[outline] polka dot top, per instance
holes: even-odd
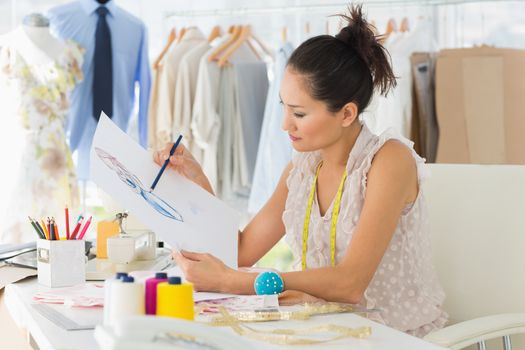
[[[444,293],[437,280],[432,264],[426,207],[421,185],[425,178],[424,159],[418,156],[412,147],[413,143],[389,130],[378,136],[371,133],[364,124],[362,129],[350,154],[347,165],[348,176],[345,183],[341,201],[340,213],[336,228],[336,263],[342,260],[351,241],[354,230],[359,220],[366,192],[367,176],[374,156],[387,140],[394,139],[399,140],[411,149],[417,164],[419,192],[415,201],[404,209],[389,245],[372,280],[364,293],[364,297],[360,304],[368,308],[380,309],[380,311],[368,314],[369,318],[410,334],[421,337],[433,330],[442,328],[448,317],[441,307],[444,299]],[[309,190],[315,175],[316,168],[321,159],[320,151],[297,153],[292,160],[293,167],[287,180],[288,194],[283,219],[286,229],[286,239],[294,255],[294,269],[301,270],[302,232],[308,198]],[[307,263],[308,268],[330,266],[330,229],[333,203],[322,217],[314,195],[308,240]]]

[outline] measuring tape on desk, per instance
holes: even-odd
[[[209,322],[204,323],[216,326],[224,326],[232,328],[237,334],[243,336],[253,339],[281,345],[310,345],[330,342],[349,337],[362,339],[371,335],[371,327],[364,327],[354,328],[331,324],[301,329],[285,329],[279,328],[271,330],[261,330],[245,324],[247,322],[254,322],[284,320],[308,320],[311,316],[334,313],[354,312],[352,305],[341,305],[337,303],[326,303],[328,304],[316,305],[305,304],[303,310],[284,312],[280,311],[244,312],[228,312],[224,306],[219,306],[219,310],[220,316],[214,318]],[[311,337],[315,335],[326,335],[326,333],[333,333],[331,337],[323,339],[312,339]]]

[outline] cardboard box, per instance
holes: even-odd
[[[525,139],[523,135],[525,128],[525,112],[523,105],[525,86],[525,50],[505,49],[484,46],[476,48],[442,50],[438,57],[436,67],[436,109],[440,135],[437,154],[437,162],[444,163],[511,164],[525,164]]]

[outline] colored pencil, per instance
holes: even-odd
[[[39,238],[42,238],[42,236],[39,230],[32,219],[28,216],[29,220],[31,224],[35,230]]]
[[[83,220],[83,216],[79,216],[79,220],[78,220],[76,225],[71,235],[70,239],[76,239],[77,234],[79,230]]]
[[[173,145],[170,151],[168,159],[165,160],[164,163],[161,168],[154,181],[150,188],[150,191],[153,191],[157,184],[160,179],[160,178],[168,164],[169,164],[169,160],[174,153],[180,142],[182,138],[182,135],[179,135],[178,139],[176,141]]]
[[[48,217],[46,221],[46,225],[48,234],[49,236],[49,240],[53,240],[53,235],[51,229],[50,222],[50,218]]]
[[[82,240],[92,220],[92,216],[90,216],[90,217],[82,230],[78,238],[78,240]]]
[[[55,233],[53,220],[51,218],[50,223],[50,239],[52,240],[56,240],[56,238]]]
[[[47,229],[43,219],[41,221],[42,227],[45,233],[46,237],[49,240],[50,239],[49,232]]]
[[[28,217],[29,219],[32,223],[36,229],[39,234],[40,238],[45,239],[46,239],[45,235],[40,226],[36,220],[30,217]]]
[[[65,208],[65,213],[66,231],[66,239],[68,240],[70,239],[70,235],[69,218],[69,211],[67,205]]]
[[[42,236],[43,239],[47,239],[47,237],[44,230],[40,224],[37,220],[33,219],[35,223],[35,224],[39,230],[41,232]]]
[[[53,222],[55,230],[55,235],[57,240],[60,240],[60,238],[58,226],[56,223],[55,219],[53,217]]]

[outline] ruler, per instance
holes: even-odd
[[[49,320],[54,323],[58,326],[66,330],[90,330],[95,329],[96,325],[80,325],[74,321],[52,307],[48,305],[44,304],[32,304],[33,308]]]

